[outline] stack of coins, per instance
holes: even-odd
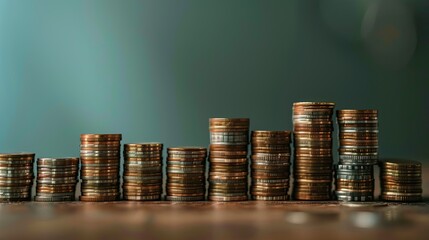
[[[386,160],[384,161],[380,161],[379,166],[380,166],[381,200],[388,201],[409,202],[422,201],[422,166],[420,162],[409,160]]]
[[[293,174],[294,178],[293,197],[296,200],[308,200],[312,201],[323,200],[329,200],[331,197],[333,165],[332,146],[332,136],[333,126],[332,117],[335,104],[323,102],[299,102],[293,104],[294,147],[295,147],[294,155]]]
[[[124,144],[124,170],[123,193],[123,198],[126,200],[141,201],[160,200],[162,193],[162,164],[163,156],[162,158],[163,144],[161,143],[137,143],[133,144]]]
[[[343,201],[372,201],[374,193],[374,169],[373,165],[361,165],[341,164],[336,165],[336,182],[335,180],[336,189],[335,193],[338,200]]]
[[[80,153],[81,159],[81,178],[82,180],[80,201],[114,201],[119,199],[120,193],[120,182],[119,178],[120,164],[120,153],[122,134],[82,134],[81,137]]]
[[[339,163],[336,169],[336,189],[335,194],[338,200],[347,201],[372,201],[374,198],[374,166],[377,162],[378,158],[378,114],[377,110],[337,110],[337,120],[339,128]]]
[[[168,156],[167,161],[167,179],[166,192],[167,194],[166,199],[170,201],[201,201],[205,200],[206,183],[205,174],[207,154],[207,149],[202,147],[175,147],[167,149]]]
[[[214,201],[243,201],[248,199],[248,164],[247,153],[249,138],[249,119],[241,118],[212,118],[209,120],[210,140],[210,153],[209,160],[210,164],[209,173],[209,188],[208,199]]]
[[[251,147],[252,151],[251,160],[251,166],[252,184],[251,191],[252,199],[257,200],[275,201],[288,200],[289,198],[288,192],[289,188],[290,162],[290,153],[291,131],[252,131],[252,143]]]
[[[378,160],[378,110],[337,110],[337,120],[339,128],[339,160],[340,164],[365,165],[376,165]]]
[[[33,182],[34,175],[33,174],[33,165],[35,154],[33,153],[12,153],[10,154],[0,154],[0,202],[23,201],[27,201],[31,200],[31,193]]]
[[[75,195],[76,185],[78,178],[79,158],[38,158],[37,163],[37,184],[35,201],[51,202],[66,201],[75,201]]]

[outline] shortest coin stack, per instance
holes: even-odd
[[[34,153],[14,153],[10,154],[0,154],[0,202],[23,201],[27,201],[31,200],[31,191],[34,177],[33,172]]]
[[[76,183],[77,183],[79,158],[38,158],[37,163],[37,184],[35,201],[51,202],[64,201],[74,201],[75,197]]]
[[[407,160],[387,160],[379,162],[380,169],[381,187],[381,200],[388,201],[409,202],[422,201],[422,167],[421,163],[417,161]]]
[[[278,201],[288,200],[289,198],[288,192],[289,188],[290,162],[290,151],[291,131],[252,131],[252,140],[251,171],[252,179],[251,194],[253,200]]]
[[[201,201],[205,200],[205,192],[206,188],[205,183],[205,174],[207,153],[207,149],[202,147],[175,147],[173,148],[168,148],[167,169],[167,188],[166,190],[167,194],[166,199],[170,201]]]
[[[124,144],[124,171],[123,194],[124,200],[143,201],[160,200],[162,192],[162,159],[163,144],[159,143],[137,143],[133,144]]]
[[[336,189],[335,194],[338,200],[343,201],[373,201],[374,189],[374,169],[373,165],[358,165],[340,164],[336,166],[336,183],[335,181]]]

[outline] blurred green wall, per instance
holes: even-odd
[[[290,0],[284,1],[83,1],[0,1],[0,152],[33,151],[39,156],[77,156],[79,152],[79,133],[123,133],[124,142],[159,141],[167,146],[188,145],[209,145],[208,117],[250,117],[252,129],[291,129],[292,103],[296,101],[335,101],[338,108],[375,108],[380,110],[380,153],[382,157],[402,157],[429,161],[429,87],[428,4],[424,1],[396,1],[398,8],[386,9],[383,1],[341,1],[337,0],[315,1]],[[383,35],[370,31],[370,36],[385,36],[399,46],[382,48],[369,44],[362,31],[362,22],[373,20],[368,12],[373,2],[379,2],[378,11],[387,11],[387,17],[381,14],[382,22],[392,20],[394,28]]]

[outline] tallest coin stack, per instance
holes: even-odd
[[[209,190],[208,199],[214,201],[243,201],[248,199],[248,164],[247,153],[249,138],[249,119],[245,118],[212,118],[209,120],[210,140],[210,154],[209,159],[210,163],[209,176]]]
[[[120,196],[119,179],[120,160],[121,156],[120,154],[122,134],[82,134],[80,139],[81,141],[80,149],[81,163],[81,174],[82,182],[81,191],[82,193],[80,199],[82,201],[111,201],[118,200]]]
[[[332,148],[332,138],[333,126],[332,117],[335,104],[323,102],[299,102],[293,104],[294,148],[295,146],[294,157],[293,174],[294,178],[293,197],[296,200],[330,200],[331,196],[333,163]]]

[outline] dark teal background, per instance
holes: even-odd
[[[380,110],[380,154],[384,157],[400,157],[429,161],[429,66],[428,1],[341,1],[337,0],[311,1],[293,0],[279,1],[81,1],[0,1],[0,152],[29,151],[36,152],[38,157],[79,155],[79,133],[123,133],[123,142],[160,141],[167,146],[190,145],[207,146],[209,142],[208,117],[250,117],[252,129],[291,129],[292,103],[298,101],[332,101],[337,103],[337,108],[374,108]],[[394,52],[379,59],[373,54],[382,48],[372,49],[362,36],[362,25],[370,5],[375,3],[392,12],[385,22],[395,27],[386,36],[397,45],[386,49]]]

